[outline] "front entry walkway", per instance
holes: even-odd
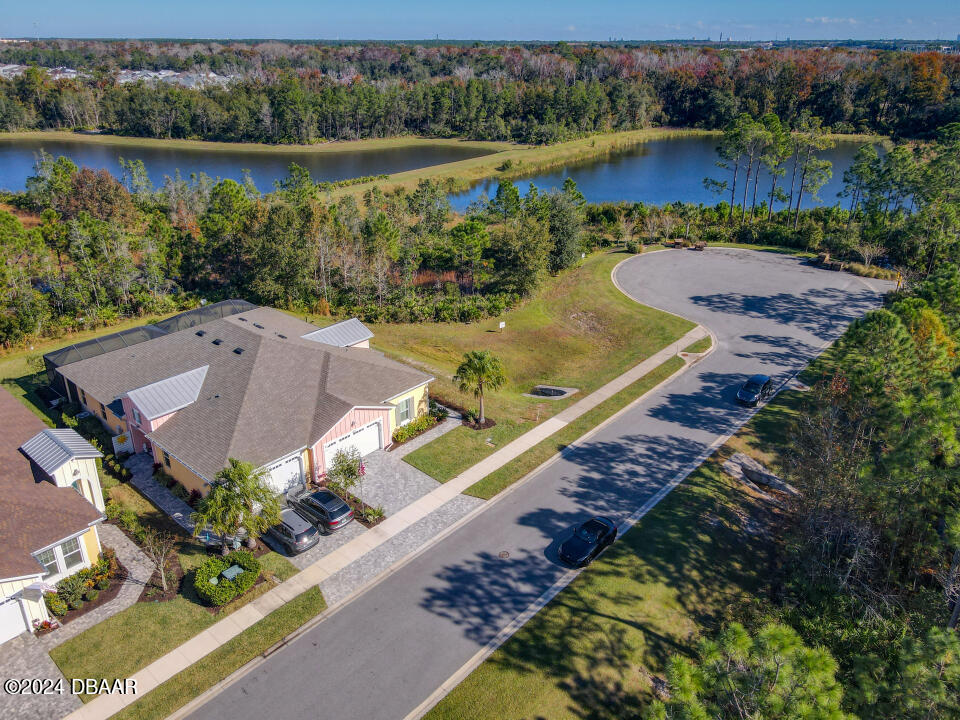
[[[139,453],[129,457],[124,464],[132,473],[131,483],[145,496],[158,507],[167,514],[190,535],[193,531],[194,523],[189,519],[193,509],[183,500],[174,495],[169,489],[156,482],[153,477],[153,459],[147,453]]]

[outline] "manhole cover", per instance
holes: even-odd
[[[498,557],[502,559],[506,559],[509,558],[510,554],[508,551],[501,551],[498,556]]]

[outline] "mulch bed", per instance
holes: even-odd
[[[462,421],[462,425],[469,428],[473,430],[483,430],[488,429],[493,427],[498,423],[490,418],[486,418],[483,424],[470,422],[465,419]]]
[[[117,558],[118,571],[116,575],[111,579],[111,583],[109,588],[100,592],[95,601],[85,601],[79,609],[73,610],[69,610],[64,616],[57,618],[61,625],[65,625],[79,617],[84,615],[113,600],[119,593],[128,575],[126,569]]]
[[[179,593],[184,574],[178,558],[175,554],[167,561],[166,579],[168,589],[164,594],[159,573],[155,571],[145,585],[139,597],[137,602],[158,602],[174,600]]]
[[[354,511],[354,516],[355,520],[368,529],[373,527],[379,524],[385,520],[386,516],[381,517],[373,521],[368,521],[363,517],[362,512],[365,509],[373,509],[372,507],[363,502],[358,498],[350,493],[346,493],[345,500]]]
[[[446,421],[447,418],[440,419],[438,418],[436,422],[412,436],[402,441],[392,441],[390,445],[385,449],[389,452],[394,450],[402,446],[419,437],[425,433],[437,427],[442,423]]]

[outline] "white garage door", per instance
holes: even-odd
[[[359,428],[353,430],[350,434],[342,436],[324,446],[324,454],[325,460],[328,466],[336,452],[356,448],[362,457],[382,447],[381,432],[381,424],[379,420]]]
[[[0,644],[28,630],[25,620],[18,600],[9,600],[7,601],[0,601]]]
[[[269,473],[268,483],[276,492],[283,493],[294,487],[304,484],[302,458],[299,453],[280,460],[267,468]]]

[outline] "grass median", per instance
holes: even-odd
[[[712,347],[712,337],[708,335],[685,347],[682,352],[694,354],[704,353]]]
[[[563,450],[576,440],[593,429],[663,381],[684,366],[684,361],[678,357],[673,357],[627,387],[598,405],[563,428],[465,490],[465,494],[484,499],[489,499],[508,487]]]
[[[271,647],[324,610],[326,606],[319,588],[312,588],[279,608],[185,670],[177,674],[131,705],[112,716],[113,720],[156,720],[166,717],[216,684]]]

